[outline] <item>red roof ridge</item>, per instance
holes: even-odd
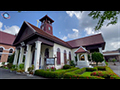
[[[37,27],[28,22],[27,22],[38,34],[40,30],[41,31],[45,33],[43,34],[49,35],[49,36],[62,42],[68,46],[71,47],[68,43],[57,37],[48,33]],[[36,30],[37,29],[39,30]]]
[[[100,35],[101,35],[101,33],[97,33],[99,34],[96,34],[84,37],[75,39],[74,40],[66,41],[67,42],[75,41],[76,40],[83,39],[95,36]]]

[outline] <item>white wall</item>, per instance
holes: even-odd
[[[72,50],[68,48],[58,44],[54,43],[53,52],[53,57],[54,55],[57,56],[57,48],[59,48],[61,53],[61,65],[57,65],[55,66],[57,69],[62,67],[63,64],[64,66],[64,50],[66,50],[67,55],[67,59],[69,59],[69,51],[70,51]],[[71,59],[72,57],[72,51],[71,53]],[[56,60],[57,60],[57,59],[56,58]],[[56,62],[56,64],[57,64],[57,63]]]

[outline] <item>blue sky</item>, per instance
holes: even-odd
[[[120,32],[119,28],[120,20],[119,18],[118,20],[118,24],[115,25],[111,25],[107,27],[106,26],[106,25],[103,26],[100,31],[96,32],[94,30],[95,25],[97,24],[97,20],[94,20],[88,16],[88,13],[91,11],[85,11],[81,13],[80,11],[21,11],[20,13],[16,11],[0,11],[0,13],[4,13],[5,12],[9,13],[9,14],[11,18],[9,19],[4,19],[0,14],[0,30],[9,33],[14,34],[18,32],[24,21],[26,21],[36,26],[37,24],[37,20],[41,18],[47,14],[50,18],[54,20],[54,23],[52,24],[53,28],[53,34],[57,37],[65,41],[73,40],[74,39],[83,37],[99,33],[102,33],[103,37],[107,44],[106,43],[105,51],[108,50],[114,50],[120,47]],[[39,22],[38,27],[40,27],[41,22],[40,24]]]

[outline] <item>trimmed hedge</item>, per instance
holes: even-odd
[[[86,71],[91,71],[89,72],[93,71],[97,71],[99,69],[96,67],[92,68],[86,68]]]
[[[74,72],[69,72],[65,73],[63,78],[66,79],[104,79],[104,78],[96,76],[85,76],[73,73]]]
[[[46,71],[42,69],[38,70],[35,71],[35,75],[41,76],[49,78],[53,78],[60,79],[62,78],[67,79],[120,79],[120,77],[111,70],[108,66],[104,66],[104,67],[101,66],[97,67],[99,66],[92,68],[81,68],[83,69],[76,68],[66,69],[62,69],[54,71]],[[85,72],[86,71],[93,71],[91,74],[91,76],[87,76],[81,75],[79,75]],[[97,71],[99,70],[101,70],[103,71]],[[102,70],[106,70],[107,71],[104,71]]]
[[[62,70],[58,71],[60,70],[56,71],[58,70],[54,71],[46,71],[42,69],[40,69],[35,71],[35,75],[42,76],[49,78],[57,78],[58,79],[62,78],[64,73],[67,72],[73,71],[80,68],[71,68],[73,69]]]

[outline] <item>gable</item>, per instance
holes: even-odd
[[[17,35],[13,44],[13,45],[18,42],[23,40],[29,36],[33,33],[35,32],[25,23],[27,22],[24,22],[21,28],[20,29],[20,30]]]

